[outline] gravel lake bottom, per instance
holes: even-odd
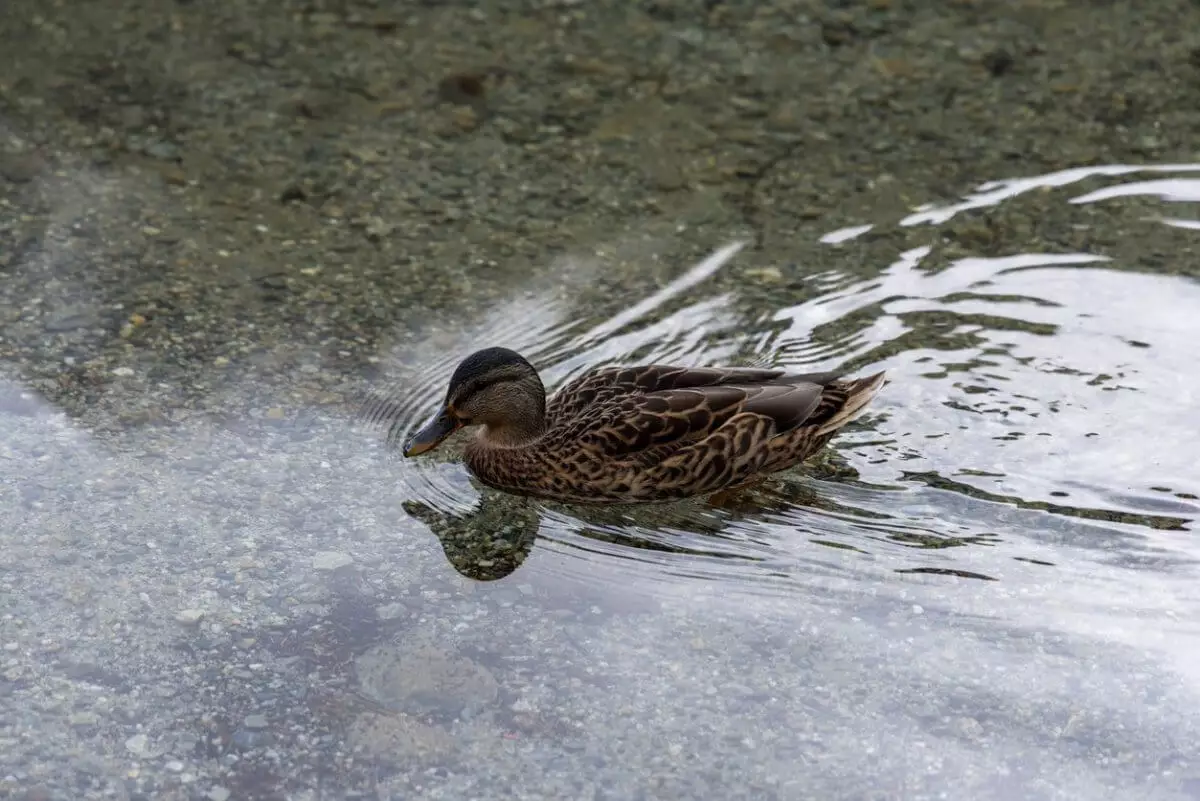
[[[1200,10],[1198,2],[820,2],[241,0],[6,1],[0,20],[0,800],[315,801],[327,799],[853,801],[1184,801],[1200,799],[1200,481],[1195,344],[1200,325]],[[521,350],[551,388],[597,363],[766,364],[800,370],[888,371],[889,383],[867,412],[806,466],[774,478],[729,509],[692,501],[642,508],[585,509],[500,495],[470,480],[454,447],[409,461],[363,420],[364,397],[390,397],[397,431],[409,431],[437,409],[455,363],[489,344]]]

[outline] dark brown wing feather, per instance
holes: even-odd
[[[585,376],[563,390],[548,411],[556,433],[604,459],[639,457],[639,461],[654,462],[709,436],[741,414],[763,419],[768,424],[752,437],[744,431],[729,445],[737,450],[754,448],[760,437],[769,438],[792,430],[807,422],[823,403],[824,385],[837,375],[832,373],[789,376],[782,371],[751,368],[687,368],[654,365],[634,368],[609,368]]]
[[[583,447],[607,457],[627,457],[649,449],[670,446],[669,451],[712,434],[739,414],[753,414],[769,420],[773,433],[782,433],[801,424],[817,405],[821,391],[820,385],[767,384],[747,386],[733,385],[680,390],[665,390],[627,399],[594,416],[574,438]]]
[[[830,381],[822,385],[823,391],[820,396],[818,403],[809,416],[806,422],[817,426],[829,420],[844,407],[850,396],[852,388],[857,388],[840,382]]]
[[[823,386],[815,384],[820,394],[806,419],[789,431],[778,432],[768,417],[751,413],[739,413],[707,437],[684,445],[643,472],[641,484],[659,497],[703,493],[736,485],[765,472],[773,472],[793,466],[824,446],[832,436],[872,399],[885,380],[883,372],[865,378],[851,381],[830,380]]]
[[[755,384],[784,376],[784,371],[776,369],[750,368],[694,368],[666,365],[651,364],[638,366],[600,368],[585,373],[563,386],[549,399],[546,414],[552,420],[573,417],[589,406],[626,395],[648,393],[662,390],[693,388],[730,384]]]

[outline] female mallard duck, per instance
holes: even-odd
[[[548,399],[534,366],[513,350],[495,347],[474,352],[460,363],[451,378],[442,411],[403,446],[408,458],[431,450],[460,428],[482,426],[463,454],[469,471],[485,484],[507,492],[569,502],[646,502],[670,500],[731,489],[793,466],[815,453],[866,406],[884,383],[884,372],[856,380],[843,380],[834,372],[790,376],[781,370],[753,368],[697,368],[663,365],[597,368],[575,379]]]

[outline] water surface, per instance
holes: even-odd
[[[736,240],[612,313],[586,294],[606,270],[603,252],[562,259],[506,291],[466,324],[442,318],[375,355],[380,372],[348,383],[391,393],[399,438],[436,408],[455,362],[475,347],[499,343],[525,352],[553,387],[599,362],[757,363],[807,370],[889,371],[890,382],[870,410],[814,464],[774,480],[730,510],[695,501],[646,509],[582,510],[481,492],[448,449],[432,458],[401,461],[347,403],[230,424],[207,413],[103,438],[51,407],[14,367],[4,377],[0,452],[3,711],[11,786],[46,779],[39,749],[66,750],[77,786],[131,794],[164,781],[187,797],[227,788],[237,797],[341,797],[367,779],[379,797],[746,798],[1186,799],[1200,797],[1200,609],[1194,358],[1200,290],[1195,270],[1200,164],[1081,169],[984,185],[957,202],[926,206],[896,220],[829,221],[828,232],[797,230],[830,249],[821,263],[759,263],[753,248]],[[1059,245],[1003,224],[1007,208],[1030,202],[1078,208]],[[1097,228],[1118,214],[1138,219],[1157,250],[1142,254]],[[256,388],[216,381],[207,408]]]

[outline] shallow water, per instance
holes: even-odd
[[[846,270],[775,264],[766,306],[721,278],[750,251],[734,241],[613,317],[575,301],[604,270],[603,257],[554,262],[465,327],[400,338],[361,387],[390,393],[398,439],[433,412],[456,361],[483,342],[509,345],[531,357],[551,387],[603,360],[760,363],[805,369],[888,370],[890,382],[868,413],[834,442],[834,455],[767,485],[732,510],[690,502],[651,508],[588,511],[482,493],[447,449],[427,458],[401,461],[350,407],[235,430],[199,415],[171,428],[103,440],[50,407],[11,373],[1,409],[3,693],[10,784],[25,785],[43,768],[22,729],[75,752],[81,786],[135,788],[159,772],[190,794],[227,786],[239,797],[280,797],[369,777],[378,797],[731,798],[1200,798],[1200,605],[1194,359],[1200,286],[1183,261],[1196,258],[1200,165],[1089,168],[986,185],[957,202],[922,208],[899,220],[843,221],[822,238]],[[1174,250],[1147,259],[1116,246],[1036,252],[1005,230],[976,244],[943,233],[953,220],[1028,200],[1078,206],[1077,233],[1099,223],[1089,207],[1125,203]]]
[[[994,546],[987,562],[1002,574],[1026,569],[1004,561],[1041,559],[1039,547],[1063,543],[1034,533],[1016,535],[1024,527],[1081,532],[1076,539],[1094,539],[1093,520],[1130,548],[1163,551],[1157,565],[1190,565],[1196,554],[1185,533],[1200,510],[1200,469],[1185,445],[1198,394],[1188,370],[1200,288],[1190,276],[1148,274],[1101,253],[1075,252],[946,257],[933,244],[905,249],[867,279],[830,272],[801,277],[814,287],[809,300],[751,320],[731,309],[729,294],[712,296],[694,288],[736,258],[744,243],[732,243],[684,273],[653,297],[598,325],[564,323],[572,310],[536,294],[494,311],[493,320],[438,344],[439,358],[418,359],[392,390],[382,386],[394,443],[436,411],[455,361],[480,342],[503,342],[521,350],[538,364],[551,389],[591,365],[611,360],[712,364],[730,361],[811,370],[853,367],[858,372],[887,369],[891,384],[866,417],[836,444],[857,476],[830,481],[789,478],[757,501],[782,508],[734,520],[704,511],[711,528],[698,538],[721,556],[759,561],[771,577],[811,548],[777,551],[796,544],[796,528],[823,540],[866,552],[874,541],[931,549],[978,540]],[[1088,168],[983,187],[962,203],[925,208],[899,221],[901,226],[930,225],[1040,189],[1064,187],[1095,176],[1141,176],[1134,167]],[[1140,193],[1184,202],[1200,198],[1200,178],[1187,178],[1196,168],[1176,165],[1139,171],[1150,176],[1064,197],[1068,203],[1092,203]],[[421,459],[396,468],[408,496],[447,511],[463,511],[477,498],[458,473]],[[914,567],[954,567],[944,559],[983,559],[974,549],[918,555],[901,548],[891,558],[914,562]],[[867,227],[827,237],[848,250]],[[551,515],[552,530],[569,540],[570,516]],[[640,519],[664,514],[628,508],[625,513],[634,532]],[[687,303],[668,315],[654,316],[655,309],[682,296]],[[760,541],[780,524],[785,542],[766,547]],[[675,505],[682,521],[700,513],[694,504]],[[993,527],[1001,509],[1011,530],[1003,538]],[[797,493],[809,493],[801,513],[786,500]],[[1164,216],[1160,223],[1178,226],[1189,221]],[[1156,172],[1177,173],[1183,177],[1157,179]],[[815,501],[822,513],[806,521]],[[654,541],[654,527],[637,534]],[[727,580],[733,564],[717,568]]]

